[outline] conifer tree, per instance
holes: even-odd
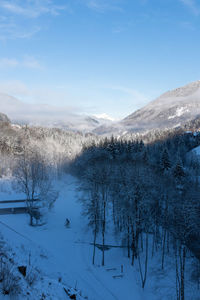
[[[180,180],[184,178],[186,174],[185,173],[183,166],[180,159],[179,158],[173,170],[173,176],[178,180]]]
[[[168,171],[171,167],[171,163],[170,161],[168,152],[166,148],[165,148],[162,154],[161,161],[161,167],[162,171]]]

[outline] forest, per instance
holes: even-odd
[[[82,208],[82,213],[87,220],[88,226],[93,235],[93,254],[90,261],[95,265],[96,247],[101,245],[102,255],[102,266],[106,265],[106,251],[111,245],[107,244],[107,232],[112,232],[115,245],[125,250],[130,263],[133,267],[138,266],[142,288],[144,289],[148,279],[148,271],[150,263],[157,258],[157,270],[165,271],[168,259],[174,259],[176,294],[176,300],[185,300],[185,290],[189,279],[193,282],[197,291],[200,287],[200,203],[199,199],[200,187],[199,179],[200,173],[200,160],[191,150],[200,145],[200,133],[196,133],[177,130],[155,131],[142,136],[134,135],[119,137],[101,137],[90,134],[75,133],[63,131],[58,129],[50,129],[39,127],[14,127],[9,124],[2,124],[0,138],[1,163],[0,176],[12,176],[15,180],[15,188],[24,192],[27,199],[28,212],[30,216],[30,225],[38,225],[38,222],[34,223],[33,219],[37,220],[44,216],[44,212],[36,216],[34,212],[34,202],[37,197],[45,200],[48,193],[48,202],[44,205],[48,211],[59,196],[52,186],[52,178],[59,178],[64,173],[69,173],[78,178],[79,184],[78,189],[81,193],[80,201]]]
[[[200,263],[200,241],[200,204],[199,199],[200,187],[198,178],[200,174],[200,162],[195,156],[187,153],[199,144],[200,136],[189,133],[179,134],[175,133],[145,145],[142,140],[135,140],[122,141],[113,137],[102,140],[96,144],[84,148],[80,156],[76,157],[72,164],[72,172],[80,178],[81,183],[80,188],[83,193],[82,203],[83,213],[88,219],[88,226],[93,230],[93,243],[94,247],[92,263],[95,264],[95,246],[97,242],[97,236],[102,246],[102,265],[105,265],[106,232],[112,228],[119,245],[126,247],[131,266],[138,262],[142,288],[144,288],[147,278],[149,261],[160,254],[160,269],[165,270],[166,256],[174,257],[176,274],[176,300],[185,300],[185,272],[187,261],[192,256],[196,262],[194,271],[196,283],[199,289]]]

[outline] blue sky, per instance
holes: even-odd
[[[14,0],[0,1],[0,91],[16,96],[26,102],[35,103],[43,103],[69,107],[69,109],[80,113],[97,114],[107,113],[115,118],[122,118],[150,101],[164,92],[200,78],[200,1],[194,0]]]

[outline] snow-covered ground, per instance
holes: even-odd
[[[65,284],[71,287],[77,288],[82,291],[83,295],[91,299],[99,300],[104,299],[133,299],[133,294],[135,300],[140,299],[144,299],[134,277],[134,274],[125,275],[123,279],[113,279],[112,276],[120,274],[121,262],[119,264],[118,255],[119,250],[112,250],[112,253],[106,253],[107,266],[104,268],[100,267],[100,256],[97,260],[97,266],[93,267],[91,263],[92,253],[92,246],[89,244],[92,240],[89,233],[84,229],[86,228],[80,210],[80,203],[77,201],[78,197],[76,190],[75,179],[69,176],[59,183],[59,187],[60,195],[53,210],[49,215],[47,224],[41,227],[30,227],[28,224],[29,219],[27,215],[5,215],[1,216],[0,230],[8,241],[9,245],[15,249],[17,245],[19,250],[19,255],[24,255],[22,249],[26,249],[28,263],[29,251],[33,260],[32,264],[42,270],[47,277],[57,280],[60,276]],[[24,198],[23,195],[16,195],[11,193],[7,182],[7,187],[2,188],[3,192],[1,193],[0,200],[15,199]],[[66,217],[71,220],[71,226],[68,230],[64,225]],[[115,267],[118,269],[112,273],[105,270],[109,267]],[[9,229],[13,228],[16,232]],[[24,236],[15,233],[17,232]],[[2,224],[8,225],[8,227]]]
[[[199,156],[200,156],[200,146],[197,147],[192,150],[193,153]]]
[[[105,253],[105,267],[101,267],[101,251],[96,249],[96,263],[94,267],[92,264],[92,237],[90,232],[86,230],[86,226],[85,221],[81,215],[81,206],[78,200],[80,196],[76,189],[76,179],[70,176],[66,176],[56,184],[60,194],[54,208],[49,214],[47,224],[39,227],[30,227],[28,224],[29,219],[27,215],[6,215],[0,216],[0,230],[8,244],[11,246],[21,264],[26,264],[30,261],[33,266],[40,270],[42,278],[47,281],[51,281],[51,284],[59,281],[66,286],[80,290],[83,298],[93,300],[146,300],[175,299],[170,295],[174,294],[174,279],[169,277],[169,280],[164,280],[165,284],[161,283],[165,275],[162,272],[158,274],[161,281],[156,283],[154,278],[154,286],[152,289],[152,281],[156,271],[152,268],[149,272],[151,279],[143,291],[141,287],[139,273],[136,271],[137,267],[132,267],[126,256],[125,250],[118,248],[113,248]],[[0,200],[13,199],[23,199],[23,195],[14,194],[9,186],[9,181],[0,180]],[[53,296],[50,290],[48,299],[67,299],[65,292],[59,292],[54,284]],[[70,228],[65,228],[64,223],[66,218],[70,219],[71,224]],[[122,264],[124,269],[123,277],[114,279],[113,276],[120,275],[121,269]],[[39,289],[46,288],[41,283],[35,286]],[[110,242],[113,238],[113,234],[108,232]],[[116,270],[107,271],[110,268],[115,268]],[[28,297],[23,299],[36,299]]]

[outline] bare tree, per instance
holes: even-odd
[[[94,265],[95,261],[95,257],[96,243],[97,235],[99,231],[100,223],[100,199],[99,194],[98,175],[98,171],[95,167],[92,167],[88,168],[84,175],[84,181],[82,185],[81,184],[80,189],[83,193],[83,197],[81,197],[81,201],[83,205],[83,215],[88,217],[88,224],[92,229],[94,235],[93,238],[93,255],[92,262]]]
[[[58,195],[58,193],[53,190],[52,185],[52,180],[50,174],[49,176],[48,168],[44,160],[37,149],[24,148],[23,153],[19,159],[15,171],[15,186],[19,192],[23,192],[26,196],[26,202],[27,210],[30,216],[30,225],[33,226],[33,219],[38,220],[42,215],[35,211],[42,207],[50,208],[55,201]],[[39,208],[37,203],[39,203]]]

